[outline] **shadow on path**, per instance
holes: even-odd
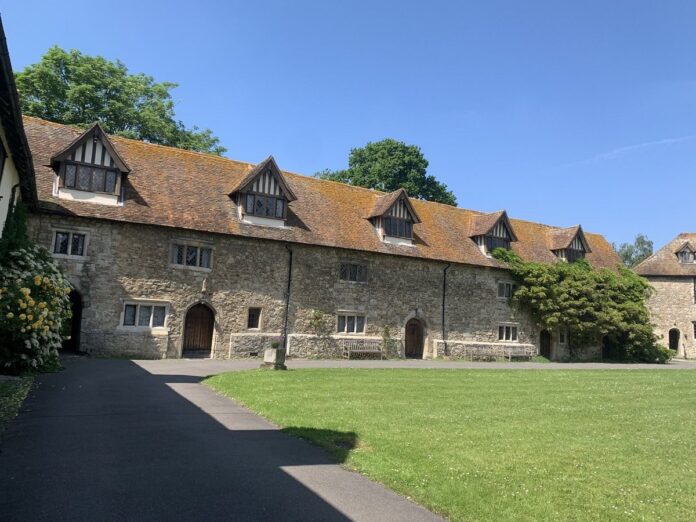
[[[287,471],[294,466],[319,474],[325,465],[327,473],[352,475],[376,488],[382,488],[361,477],[340,469],[324,451],[285,434],[235,404],[198,385],[200,377],[181,375],[153,375],[128,360],[67,359],[65,372],[40,376],[21,413],[3,436],[0,458],[0,520],[268,520],[349,520],[344,514]],[[357,441],[355,433],[335,433],[331,436],[346,442],[345,457]],[[432,515],[400,498],[407,508],[426,519]],[[374,519],[411,518],[398,516],[375,512]],[[347,494],[346,502],[361,502]]]

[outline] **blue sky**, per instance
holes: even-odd
[[[272,153],[283,169],[310,175],[324,168],[344,168],[350,148],[388,137],[419,145],[430,163],[429,171],[455,191],[460,206],[485,211],[504,209],[513,217],[564,226],[581,223],[586,230],[603,233],[611,241],[630,241],[638,233],[646,233],[659,247],[679,232],[695,231],[696,147],[696,2],[663,1],[501,2],[314,1],[222,2],[138,1],[120,0],[116,2],[0,0],[0,7],[15,70],[37,61],[52,44],[123,61],[132,72],[145,72],[160,81],[176,81],[177,116],[187,124],[211,128],[220,137],[230,157],[255,163]]]

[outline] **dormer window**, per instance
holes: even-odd
[[[116,205],[121,203],[121,193],[123,178],[130,170],[115,150],[108,137],[99,124],[95,124],[61,152],[51,158],[51,162],[57,173],[54,194],[60,198],[109,205]]]
[[[696,263],[696,253],[691,248],[688,243],[682,246],[682,247],[676,254],[680,263],[685,264],[691,264]]]
[[[296,199],[293,192],[287,184],[282,173],[277,166],[273,158],[269,157],[248,173],[237,185],[230,194],[237,204],[240,219],[243,223],[275,227],[284,227],[288,211],[288,203]]]
[[[406,246],[413,245],[413,225],[421,222],[404,189],[400,189],[389,194],[379,197],[371,213],[367,217],[373,224],[382,242]]]
[[[550,248],[554,255],[564,261],[571,263],[583,258],[591,251],[580,225],[565,229],[554,229],[549,232],[550,236]]]
[[[517,240],[509,220],[505,211],[500,211],[495,213],[479,215],[473,219],[470,233],[470,237],[474,240],[483,254],[489,257],[496,248],[501,248],[509,250],[512,242]]]

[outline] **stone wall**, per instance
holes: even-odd
[[[212,357],[225,358],[260,354],[284,329],[289,253],[284,243],[264,240],[201,233],[161,227],[43,214],[30,216],[29,229],[34,241],[50,249],[55,229],[88,233],[85,258],[59,258],[83,301],[81,350],[100,355],[152,358],[181,357],[186,313],[195,304],[204,303],[216,313]],[[457,356],[457,351],[444,352],[442,320],[442,290],[444,263],[333,248],[294,244],[290,304],[288,311],[289,355],[295,357],[338,355],[341,336],[336,335],[336,314],[343,311],[366,315],[364,338],[381,339],[386,326],[402,356],[407,322],[416,317],[424,326],[424,357]],[[539,333],[527,316],[511,309],[506,299],[497,298],[497,282],[510,280],[505,270],[453,264],[447,272],[446,335],[451,347],[489,343],[496,346],[499,324],[517,325],[520,344],[538,345]],[[168,311],[165,329],[138,329],[121,326],[124,301],[148,300],[166,304]],[[176,240],[213,248],[212,269],[183,268],[170,264],[170,245]],[[342,261],[368,265],[367,283],[340,281],[339,272]],[[247,330],[248,307],[262,308],[259,329]],[[326,324],[318,330],[317,317],[322,317]]]
[[[651,320],[655,326],[655,332],[663,345],[669,346],[669,331],[676,328],[679,332],[679,340],[676,357],[696,358],[696,343],[694,339],[694,325],[696,318],[695,283],[692,277],[652,277],[647,277],[655,291],[648,301],[648,306],[651,316]]]

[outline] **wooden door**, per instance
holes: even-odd
[[[543,330],[540,334],[540,355],[548,359],[552,358],[551,357],[551,335],[549,331]]]
[[[192,357],[209,357],[211,353],[213,332],[214,328],[214,313],[209,307],[203,304],[198,304],[190,308],[186,316],[184,332],[184,337],[183,352],[185,356]]]
[[[669,332],[669,349],[676,351],[678,350],[680,342],[680,331],[677,329],[671,329]]]
[[[415,318],[408,321],[406,325],[405,346],[405,356],[409,358],[423,358],[423,350],[424,338],[422,322]]]

